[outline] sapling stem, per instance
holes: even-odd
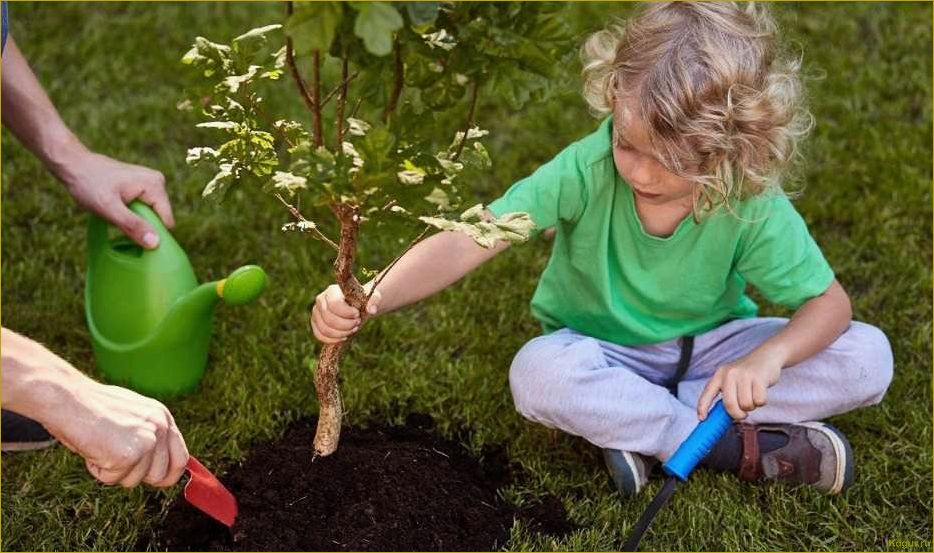
[[[349,343],[349,339],[335,344],[326,344],[322,347],[315,373],[315,384],[319,405],[319,415],[314,444],[315,456],[327,456],[334,452],[338,445],[342,420],[342,403],[339,388],[339,367],[341,356]],[[334,277],[343,293],[345,301],[360,312],[361,324],[367,319],[367,313],[365,307],[367,299],[362,286],[353,274],[353,266],[361,220],[357,207],[342,203],[336,203],[329,206],[340,222],[341,226],[338,254],[334,262]]]

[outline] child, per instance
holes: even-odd
[[[571,145],[488,206],[492,214],[527,211],[539,229],[556,228],[552,255],[530,304],[545,333],[522,346],[511,365],[509,380],[517,411],[529,419],[583,437],[601,448],[616,486],[625,495],[639,492],[657,460],[666,461],[707,412],[719,393],[735,423],[702,463],[716,469],[733,471],[746,481],[767,478],[806,484],[833,495],[852,484],[854,457],[842,432],[817,420],[880,402],[892,378],[893,358],[885,335],[873,326],[851,321],[850,301],[801,218],[780,188],[779,179],[812,123],[801,98],[796,64],[778,57],[774,24],[762,7],[739,8],[733,3],[677,3],[648,5],[623,28],[597,32],[584,45],[584,94],[593,111],[609,115],[594,133]],[[442,231],[413,248],[382,281],[369,308],[372,314],[390,312],[441,290],[507,247],[481,248],[464,234]],[[330,344],[358,330],[358,318],[334,284],[319,295],[312,315],[315,337]],[[792,319],[756,318],[757,307],[744,291],[750,283],[768,300],[797,309]]]

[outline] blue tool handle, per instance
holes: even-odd
[[[709,452],[715,444],[723,435],[732,423],[732,419],[719,399],[713,408],[709,410],[707,418],[699,423],[688,437],[679,447],[674,454],[662,467],[666,474],[677,477],[680,481],[685,481],[696,466]]]

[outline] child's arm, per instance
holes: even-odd
[[[472,270],[508,247],[509,243],[501,241],[489,249],[480,246],[462,232],[442,231],[417,244],[401,258],[381,282],[371,298],[367,308],[371,315],[387,313],[416,302],[444,289],[458,280]],[[315,338],[324,343],[338,343],[359,329],[359,314],[356,309],[347,304],[339,287],[334,283],[317,296],[312,312],[312,325]],[[369,290],[373,280],[364,287]]]
[[[708,410],[718,392],[722,392],[724,406],[734,419],[741,420],[751,411],[767,403],[766,389],[778,381],[782,369],[800,363],[828,347],[844,332],[851,320],[852,312],[849,297],[838,281],[834,280],[824,293],[805,302],[782,330],[765,341],[747,355],[721,367],[708,382],[698,401],[697,410],[700,420],[706,418]]]

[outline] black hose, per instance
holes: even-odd
[[[638,551],[638,547],[641,539],[659,510],[668,500],[674,493],[678,481],[676,477],[672,476],[668,478],[663,486],[646,509],[632,530],[621,550],[625,552],[631,552]]]

